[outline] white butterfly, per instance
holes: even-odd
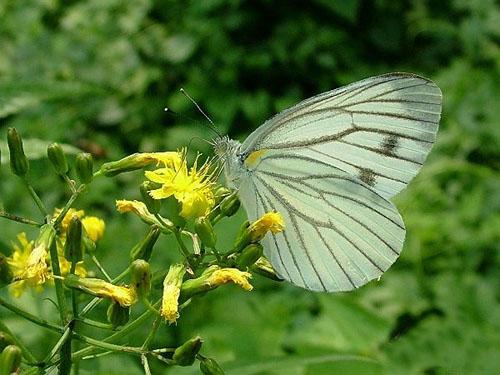
[[[388,200],[402,190],[419,171],[435,140],[440,118],[442,98],[440,89],[430,80],[409,73],[392,73],[370,78],[312,97],[280,113],[263,124],[242,143],[223,137],[215,141],[215,151],[222,160],[228,184],[235,188],[250,220],[255,220],[268,211],[275,210],[283,216],[285,223],[284,233],[268,234],[264,240],[265,255],[270,260],[278,275],[296,285],[310,290],[335,292],[355,289],[380,276],[393,264],[400,254],[405,236],[405,227],[397,208]]]

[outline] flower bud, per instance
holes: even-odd
[[[260,275],[275,281],[283,281],[276,273],[270,262],[263,256],[256,261],[254,265],[251,266],[251,270],[256,273]]]
[[[221,186],[222,187],[217,188],[214,194],[215,205],[218,205],[223,199],[231,194],[231,192],[228,188]]]
[[[64,175],[68,173],[69,167],[66,158],[65,153],[59,143],[53,143],[47,147],[47,155],[55,170],[58,175]]]
[[[210,221],[207,217],[200,217],[195,220],[194,224],[194,228],[196,233],[204,245],[209,248],[214,248],[216,243],[216,235],[214,231],[213,227]]]
[[[190,366],[194,363],[196,356],[201,349],[202,341],[201,337],[197,336],[197,337],[191,339],[187,341],[179,347],[175,349],[172,359],[173,359],[176,365],[183,366]]]
[[[150,228],[148,233],[144,239],[140,242],[134,246],[130,252],[130,256],[131,260],[142,259],[146,261],[149,261],[155,244],[158,239],[161,232],[160,228],[154,224]]]
[[[7,262],[7,258],[2,254],[0,254],[0,288],[3,286],[10,284],[12,282],[13,276],[12,272]]]
[[[240,206],[240,202],[236,192],[233,192],[233,193],[222,200],[220,204],[220,208],[221,212],[224,216],[229,217],[235,214],[238,210]]]
[[[19,347],[12,345],[8,345],[3,351],[0,356],[0,375],[9,375],[13,373],[17,373],[17,369],[18,370],[21,363],[22,353]]]
[[[82,238],[82,246],[84,251],[89,254],[94,254],[94,253],[96,249],[96,243],[87,235],[83,235]]]
[[[83,256],[82,245],[82,223],[80,219],[77,215],[73,215],[69,223],[67,233],[67,238],[65,244],[64,254],[65,258],[74,263],[81,261]]]
[[[134,289],[123,286],[118,286],[97,278],[81,278],[72,274],[68,274],[64,280],[64,285],[69,288],[76,289],[82,292],[95,296],[103,298],[108,298],[118,303],[123,307],[129,307],[137,301],[137,297]]]
[[[183,264],[179,263],[171,265],[167,274],[164,279],[163,284],[162,306],[160,312],[162,316],[171,324],[176,322],[179,317],[179,313],[178,309],[179,305],[179,298],[181,290],[181,286],[183,282],[183,278],[186,272],[186,268]]]
[[[186,280],[182,285],[181,292],[182,300],[185,300],[195,295],[201,294],[214,289],[225,284],[232,283],[239,286],[245,290],[250,291],[253,289],[252,285],[247,281],[251,278],[251,274],[235,268],[221,268],[215,264],[206,269],[198,278]]]
[[[242,223],[242,224],[236,237],[236,238],[234,246],[237,252],[241,251],[244,247],[250,244],[250,239],[248,229],[249,225],[250,227],[250,222],[247,220]]]
[[[130,287],[134,289],[137,296],[140,298],[147,296],[149,294],[151,287],[151,274],[150,267],[149,263],[142,259],[138,259],[131,263],[131,283]]]
[[[21,137],[15,128],[9,128],[7,134],[8,145],[10,154],[10,164],[12,172],[18,176],[23,177],[27,174],[29,167],[29,163],[23,149],[23,145]]]
[[[256,244],[251,244],[244,248],[241,252],[236,259],[236,263],[239,269],[245,270],[252,265],[262,256],[263,252],[263,248],[261,244],[255,243]]]
[[[113,328],[115,329],[126,324],[129,320],[130,314],[130,307],[122,307],[118,302],[112,302],[107,310],[107,316],[108,322],[112,324]]]
[[[259,241],[263,239],[267,232],[278,233],[284,230],[284,222],[282,217],[279,213],[275,212],[267,212],[260,218],[251,224],[248,229],[251,241],[255,242]]]
[[[117,161],[105,163],[101,166],[100,171],[103,174],[108,177],[112,177],[122,173],[140,169],[155,161],[147,154],[135,153]]]
[[[205,375],[224,375],[224,372],[217,362],[214,359],[208,358],[203,357],[200,361],[200,368],[201,372]]]
[[[89,153],[79,153],[76,157],[75,163],[75,167],[77,175],[81,183],[86,184],[90,183],[93,178],[93,156]]]
[[[10,345],[14,344],[14,341],[12,337],[9,333],[5,332],[1,331],[3,332],[0,332],[0,352],[4,350],[8,345]]]
[[[161,200],[152,198],[150,194],[150,190],[154,189],[153,184],[153,183],[149,181],[144,181],[140,186],[140,190],[143,201],[146,205],[146,206],[151,213],[155,214],[159,212],[161,208]]]

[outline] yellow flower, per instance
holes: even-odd
[[[275,212],[268,212],[256,221],[249,226],[248,231],[252,242],[260,241],[266,234],[269,231],[276,233],[280,232],[284,230],[284,222],[282,217],[279,213]]]
[[[92,241],[96,242],[101,239],[104,233],[105,227],[105,222],[101,219],[97,217],[91,216],[86,216],[81,220],[84,228],[88,236]]]
[[[81,219],[83,218],[85,214],[84,210],[77,210],[73,208],[70,208],[65,215],[62,221],[61,222],[61,233],[65,238],[69,224],[73,216],[76,216]],[[53,217],[55,219],[58,217],[62,210],[63,209],[57,208],[56,208],[54,212]]]
[[[251,274],[240,270],[235,268],[221,268],[215,270],[209,277],[206,281],[207,284],[213,287],[229,283],[233,283],[239,286],[245,290],[250,291],[254,288],[252,286],[247,279],[251,279]]]
[[[60,252],[59,254],[59,262],[61,274],[62,276],[66,276],[70,272],[71,266],[71,262],[69,262]],[[86,277],[87,273],[87,271],[84,266],[83,261],[81,261],[77,263],[75,270],[75,274],[81,277]]]
[[[109,298],[123,307],[129,307],[137,301],[137,296],[134,289],[124,286],[118,286],[96,278],[83,278],[70,274],[64,280],[65,286],[72,288],[77,289],[92,295],[103,298]]]
[[[192,218],[206,215],[215,204],[215,200],[213,190],[215,183],[210,161],[208,161],[198,168],[197,159],[192,167],[188,168],[186,161],[186,149],[176,153],[176,156],[170,154],[161,161],[165,166],[154,171],[145,171],[146,178],[162,185],[159,189],[153,190],[150,193],[154,199],[163,199],[174,196],[177,201],[181,203],[182,207],[180,215],[186,218]]]
[[[158,220],[153,214],[149,212],[146,205],[142,202],[137,200],[116,200],[116,208],[119,213],[126,213],[130,212],[134,213],[138,216],[146,223],[151,225],[166,226],[164,225],[173,227],[173,225],[168,219],[162,218],[161,224]]]
[[[169,271],[164,280],[163,285],[163,289],[162,304],[160,312],[161,314],[170,324],[175,323],[179,316],[178,305],[179,307],[179,299],[183,277],[186,271],[184,264],[175,264],[170,266]]]
[[[21,233],[17,236],[20,246],[14,245],[14,251],[11,257],[6,260],[11,268],[14,278],[16,282],[11,289],[12,294],[17,297],[23,293],[25,286],[37,287],[45,283],[51,276],[49,269],[48,261],[49,249],[55,236],[55,231],[51,225],[46,225],[41,228],[39,237],[35,243],[28,241],[25,233]]]
[[[84,210],[77,210],[73,208],[70,208],[64,217],[61,224],[60,238],[65,239],[67,232],[69,224],[73,216],[76,216],[81,219],[84,228],[88,236],[92,241],[96,242],[101,239],[104,233],[105,227],[105,222],[101,219],[97,217],[93,216],[85,216]],[[58,208],[54,212],[53,217],[54,219],[58,217],[62,210]]]
[[[119,213],[125,213],[132,212],[136,214],[141,217],[148,217],[153,215],[148,211],[146,206],[143,202],[136,200],[130,201],[132,200],[116,200],[116,208]]]
[[[222,285],[229,283],[233,283],[248,291],[254,289],[248,280],[252,277],[250,273],[234,268],[221,268],[215,264],[205,269],[201,276],[197,278],[184,281],[181,288],[182,295],[184,299],[192,298],[192,296],[205,293]]]
[[[26,233],[22,232],[17,235],[18,244],[13,243],[13,248],[14,250],[11,256],[7,258],[7,263],[11,270],[15,281],[16,279],[20,281],[17,281],[10,285],[10,290],[11,294],[15,297],[19,297],[23,294],[24,290],[27,285],[26,281],[18,279],[23,272],[26,266],[27,261],[33,249],[34,245],[34,241],[29,241],[27,238]]]

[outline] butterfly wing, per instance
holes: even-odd
[[[419,170],[435,140],[441,109],[441,93],[435,84],[424,78],[404,73],[394,73],[368,79],[306,100],[272,118],[248,137],[241,148],[247,173],[240,186],[240,197],[250,219],[254,220],[265,212],[274,209],[283,215],[286,227],[283,233],[269,235],[264,239],[266,255],[282,278],[307,289],[322,291],[341,291],[352,290],[383,274],[398,257],[403,246],[405,231],[403,222],[396,208],[388,199],[403,189]]]
[[[281,277],[297,285],[310,290],[334,292],[352,290],[379,276],[388,269],[400,254],[405,236],[404,224],[395,206],[358,179],[329,164],[294,153],[288,153],[285,157],[281,152],[269,151],[260,161],[248,181],[240,187],[240,197],[251,221],[272,209],[280,212],[285,222],[285,229],[282,233],[268,234],[264,240],[265,254]]]
[[[409,73],[393,73],[367,79],[308,99],[277,115],[265,123],[249,136],[242,146],[242,150],[246,155],[259,150],[280,150],[284,153],[292,151],[329,164],[363,181],[384,197],[390,198],[402,190],[419,171],[435,140],[441,112],[441,93],[438,87],[430,80]]]

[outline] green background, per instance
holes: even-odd
[[[162,326],[154,345],[174,346],[199,333],[204,339],[203,354],[216,358],[230,374],[424,373],[429,374],[491,374],[500,372],[499,246],[500,242],[500,11],[494,0],[409,1],[365,0],[266,1],[218,0],[203,1],[95,0],[86,1],[10,0],[0,2],[0,130],[3,140],[8,126],[14,126],[23,134],[31,161],[31,180],[49,207],[58,207],[69,195],[44,158],[46,145],[53,140],[93,153],[99,164],[138,151],[174,150],[196,137],[212,138],[205,121],[178,89],[182,86],[200,103],[222,132],[240,140],[275,113],[307,97],[373,75],[394,71],[408,71],[434,79],[443,92],[443,116],[435,147],[418,177],[395,199],[407,226],[407,238],[401,258],[380,280],[349,294],[315,294],[292,286],[255,277],[255,290],[249,293],[227,286],[194,301],[183,313],[176,326]],[[114,276],[127,264],[129,249],[148,229],[135,217],[121,216],[114,211],[114,199],[137,199],[140,171],[111,179],[99,179],[77,204],[90,214],[104,217],[109,227],[97,250],[104,264]],[[0,183],[0,203],[6,211],[39,219],[39,215],[22,186],[7,168],[3,141]],[[40,356],[58,339],[1,309],[0,318]],[[81,374],[141,374],[140,361],[124,355],[111,355],[98,360],[81,362]],[[27,293],[15,303],[55,321],[58,315],[47,294]],[[154,270],[163,270],[180,255],[167,237],[157,247],[152,263]],[[223,221],[218,227],[220,247],[227,248],[244,215],[241,211],[235,219]],[[19,226],[1,220],[0,249],[8,255]],[[206,143],[196,138],[191,142],[191,152],[212,152]],[[145,335],[150,325],[125,340],[132,345]],[[164,112],[165,105],[182,115],[174,116]],[[168,371],[154,362],[153,373]],[[104,310],[97,310],[93,317],[103,319]],[[173,368],[167,372],[185,374],[184,369]]]

